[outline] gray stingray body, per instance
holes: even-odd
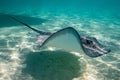
[[[80,52],[80,49],[82,49],[86,55],[90,56],[91,57],[96,57],[100,56],[104,54],[106,54],[110,52],[110,49],[103,45],[99,43],[96,39],[96,38],[91,37],[81,36],[74,28],[70,27],[65,28],[58,31],[54,33],[41,31],[34,28],[32,28],[32,27],[17,19],[11,16],[8,16],[11,18],[24,25],[36,32],[40,34],[38,37],[38,43],[40,47],[47,46],[54,47],[63,48],[65,50],[70,50],[76,52]]]

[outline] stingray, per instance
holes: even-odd
[[[22,24],[26,26],[36,32],[40,34],[38,37],[38,44],[40,48],[46,48],[48,47],[61,49],[67,51],[73,52],[77,52],[79,53],[83,52],[87,55],[91,57],[98,57],[104,54],[106,54],[110,52],[110,49],[107,47],[103,45],[99,42],[98,42],[96,38],[87,36],[81,36],[78,32],[78,31],[71,27],[69,27],[59,30],[58,31],[53,33],[51,32],[46,32],[39,30],[36,29],[23,22],[12,16],[9,16],[9,17]]]

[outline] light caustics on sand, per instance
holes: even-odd
[[[109,53],[109,50],[106,50],[106,47],[101,45],[102,44],[99,44],[97,40],[95,38],[83,36],[80,36],[76,30],[73,28],[70,27],[63,29],[57,32],[53,33],[49,35],[39,35],[38,38],[38,43],[36,43],[40,46],[42,47],[40,48],[48,47],[50,51],[54,51],[57,49],[53,47],[55,47],[71,52],[75,53],[76,52],[81,53],[85,53],[89,55],[89,54],[93,56],[91,57],[96,57],[101,55],[104,54],[104,51],[108,51]],[[90,68],[89,64],[89,62],[87,66],[86,73],[82,76],[86,77],[85,80],[93,79],[97,79],[97,75],[95,74],[92,74],[88,76],[88,73],[89,75],[92,71],[94,73],[95,71],[95,69]],[[18,55],[12,54],[11,56],[12,59],[16,60],[18,56]],[[24,45],[20,47],[22,47],[26,45],[26,46],[28,45],[24,43],[26,42],[22,42],[21,46],[22,45]],[[92,46],[92,44],[96,44],[96,48],[95,46]],[[95,55],[91,54],[94,52]],[[75,80],[80,80],[76,78]],[[66,44],[68,45],[63,45]],[[30,80],[32,79],[27,79]],[[45,43],[44,41],[45,39]],[[68,44],[69,43],[71,44]],[[101,52],[103,53],[100,53]],[[13,55],[13,58],[12,56]]]

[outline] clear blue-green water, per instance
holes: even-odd
[[[77,0],[35,0],[1,0],[0,3],[0,80],[120,80],[120,25],[120,1],[118,0]],[[86,35],[97,38],[98,41],[107,46],[110,47],[111,51],[110,53],[97,58],[92,58],[87,56],[83,53],[79,53],[79,56],[74,53],[57,50],[51,51],[52,50],[43,51],[39,51],[39,48],[35,47],[38,45],[36,43],[38,34],[24,26],[11,19],[7,16],[3,15],[4,14],[9,14],[14,16],[25,22],[35,28],[45,31],[55,32],[66,27],[74,27],[80,34],[85,35]],[[67,43],[65,44],[69,44],[71,43]],[[70,42],[73,43],[75,42]]]

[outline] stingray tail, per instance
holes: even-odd
[[[18,22],[22,24],[36,32],[40,34],[41,35],[49,35],[53,33],[50,32],[45,32],[38,30],[34,28],[33,28],[27,24],[23,22],[12,16],[9,16],[9,17]]]

